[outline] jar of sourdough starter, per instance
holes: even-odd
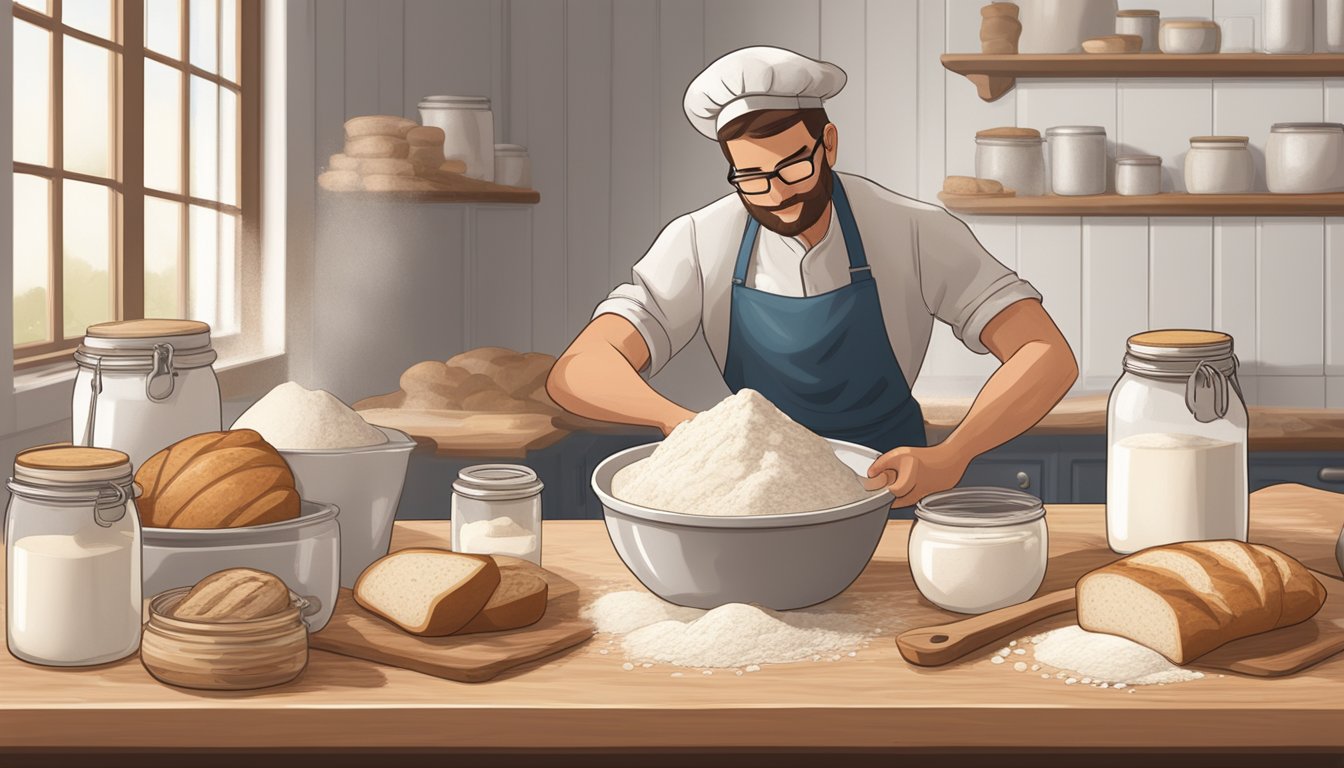
[[[461,553],[514,556],[541,565],[542,522],[541,492],[544,486],[533,470],[525,466],[505,464],[487,464],[463,468],[454,484],[451,509],[452,529],[452,550]]]
[[[1236,376],[1237,365],[1231,336],[1218,332],[1190,330],[1161,330],[1137,334],[1128,340],[1123,374],[1111,392],[1108,405],[1107,505],[1106,510],[1108,544],[1113,551],[1124,555],[1148,547],[1184,541],[1248,538],[1247,413]]]
[[[104,323],[90,326],[74,357],[78,366],[72,404],[73,442],[78,445],[111,448],[126,453],[136,468],[161,449],[191,435],[222,430],[220,390],[212,364],[218,358],[211,345],[209,325],[197,321],[148,319]]]
[[[1041,585],[1047,566],[1048,536],[1042,500],[1019,490],[991,487],[964,487],[927,495],[917,505],[908,545],[908,557],[914,581],[921,594],[940,608],[960,613],[977,614],[1029,600]]]
[[[110,662],[134,653],[139,645],[141,626],[141,531],[134,501],[137,492],[127,455],[114,450],[53,445],[24,450],[16,458],[5,527],[7,645],[13,656],[32,663],[59,666],[84,666]]]

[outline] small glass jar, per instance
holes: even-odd
[[[1105,128],[1100,126],[1056,126],[1045,131],[1049,144],[1051,187],[1055,195],[1078,196],[1103,194],[1106,190],[1107,152]]]
[[[1136,35],[1142,38],[1141,53],[1159,53],[1160,12],[1156,10],[1120,10],[1116,16],[1116,33],[1126,35]]]
[[[495,156],[494,181],[502,185],[530,188],[531,184],[530,159],[526,148],[516,144],[495,144]]]
[[[198,321],[147,319],[104,323],[90,326],[74,357],[78,367],[72,398],[72,440],[77,445],[110,448],[126,453],[136,469],[161,449],[192,435],[222,430],[221,401],[218,381],[212,365],[218,356],[211,346],[209,325]]]
[[[1262,9],[1264,29],[1264,52],[1271,54],[1301,54],[1312,53],[1314,46],[1314,0],[1264,0]]]
[[[141,621],[141,532],[134,500],[137,493],[127,455],[113,450],[55,445],[24,450],[16,457],[5,529],[7,642],[10,652],[22,661],[51,666],[89,666],[114,661],[134,653],[139,645]]]
[[[1115,180],[1116,191],[1118,195],[1132,196],[1155,195],[1161,193],[1161,157],[1149,155],[1123,155],[1116,159]]]
[[[1108,409],[1107,503],[1106,510],[1108,544],[1116,553],[1127,554],[1149,547],[1178,542],[1220,539],[1246,540],[1248,527],[1247,413],[1236,376],[1237,364],[1230,335],[1211,331],[1171,330],[1143,332],[1129,338],[1123,373],[1110,394]]]
[[[1035,129],[1009,127],[983,130],[976,133],[975,173],[977,178],[998,180],[1006,189],[1013,189],[1019,197],[1044,195],[1046,191],[1045,166],[1043,148],[1044,140]]]
[[[1184,175],[1187,192],[1194,194],[1237,194],[1250,192],[1254,185],[1255,175],[1253,161],[1249,148],[1249,138],[1244,136],[1199,136],[1190,138],[1190,149],[1185,158]]]
[[[1221,47],[1221,29],[1216,22],[1204,20],[1177,20],[1161,22],[1159,34],[1159,46],[1162,53],[1178,55],[1209,54],[1217,54]]]
[[[925,598],[944,610],[975,615],[1022,602],[1034,596],[1045,576],[1048,553],[1048,534],[1042,500],[1017,490],[991,487],[965,487],[928,495],[918,503],[908,545],[908,559],[916,586]]]
[[[542,531],[541,482],[534,471],[526,466],[505,464],[474,465],[463,469],[454,483],[451,509],[452,527],[452,550],[461,553],[514,556],[541,565]]]
[[[495,141],[493,115],[489,98],[482,96],[433,95],[424,97],[418,104],[422,123],[427,126],[437,126],[445,131],[444,156],[446,160],[459,160],[466,164],[465,176],[491,182],[495,179],[494,158]]]
[[[1272,127],[1265,149],[1266,182],[1269,192],[1293,194],[1323,193],[1344,191],[1344,125],[1337,123],[1276,123]]]

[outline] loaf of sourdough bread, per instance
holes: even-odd
[[[1326,597],[1326,590],[1304,565],[1272,547],[1229,540],[1173,544],[1146,549],[1084,575],[1077,583],[1078,624],[1087,630],[1126,637],[1164,655],[1175,664],[1185,664],[1232,640],[1307,621],[1321,608]]]
[[[143,490],[137,506],[143,526],[160,528],[228,528],[272,523],[299,517],[301,504],[292,472],[283,457],[255,431],[244,429],[199,434],[180,441],[150,457],[136,472],[136,481]]]

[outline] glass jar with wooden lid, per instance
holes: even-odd
[[[1137,35],[1143,40],[1139,52],[1144,53],[1156,53],[1160,51],[1159,42],[1160,14],[1158,10],[1136,9],[1119,10],[1116,15],[1116,33],[1123,35]]]
[[[1043,146],[1044,140],[1037,129],[1014,127],[1000,127],[977,131],[976,136],[975,173],[978,178],[993,179],[1001,182],[1004,188],[1014,190],[1018,196],[1037,196],[1045,194],[1046,188]]]
[[[1185,157],[1184,176],[1187,192],[1195,194],[1240,194],[1252,191],[1255,179],[1254,165],[1249,146],[1249,139],[1245,136],[1198,136],[1190,138],[1190,149]]]

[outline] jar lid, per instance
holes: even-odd
[[[1039,139],[1041,136],[1040,132],[1036,129],[1024,127],[1009,127],[999,127],[980,130],[975,133],[975,138],[1001,138],[1024,139]]]
[[[498,143],[493,146],[496,153],[515,154],[526,154],[527,150],[525,146],[516,144]]]
[[[918,502],[914,514],[917,519],[939,524],[957,527],[989,528],[1015,525],[1042,519],[1045,515],[1044,503],[1035,496],[1018,490],[996,487],[962,487],[927,495]]]
[[[1165,349],[1176,348],[1184,349],[1225,346],[1230,350],[1233,338],[1228,334],[1215,331],[1183,329],[1164,329],[1147,331],[1133,335],[1127,340],[1130,346]]]
[[[509,464],[482,464],[462,469],[453,485],[454,492],[475,498],[505,500],[510,499],[525,498],[539,493],[544,487],[534,470],[526,466]]]
[[[1216,22],[1207,20],[1174,20],[1162,22],[1162,28],[1199,29],[1218,29],[1218,25]]]
[[[1161,166],[1161,158],[1153,155],[1146,155],[1136,154],[1134,155],[1122,155],[1117,157],[1116,162],[1117,165],[1147,166]]]
[[[206,323],[192,320],[174,319],[139,319],[99,323],[87,327],[85,336],[102,339],[143,339],[187,336],[210,332],[210,326]]]
[[[1105,135],[1106,131],[1103,126],[1077,125],[1071,126],[1056,126],[1047,129],[1046,136],[1050,137],[1068,135]]]
[[[14,476],[15,481],[48,484],[70,485],[116,481],[130,482],[131,477],[131,465],[128,455],[118,450],[103,448],[74,446],[68,443],[60,443],[33,447],[21,452],[15,457]]]
[[[1190,376],[1203,364],[1211,365],[1225,376],[1235,376],[1237,364],[1235,359],[1233,338],[1228,334],[1216,331],[1181,329],[1167,329],[1143,332],[1129,337],[1123,366],[1126,371],[1149,377],[1180,379]]]
[[[1320,132],[1328,133],[1339,132],[1344,132],[1344,124],[1324,122],[1287,122],[1273,124],[1270,132],[1290,132],[1297,133]]]
[[[453,95],[430,95],[422,97],[418,106],[423,107],[486,109],[490,108],[491,103],[489,97],[483,96]]]
[[[1125,18],[1130,17],[1156,17],[1160,16],[1159,11],[1147,9],[1130,9],[1126,10],[1121,10],[1116,13],[1117,17]]]
[[[1194,136],[1190,138],[1190,144],[1201,143],[1230,144],[1247,144],[1250,138],[1246,136],[1238,136],[1226,135],[1224,136]]]

